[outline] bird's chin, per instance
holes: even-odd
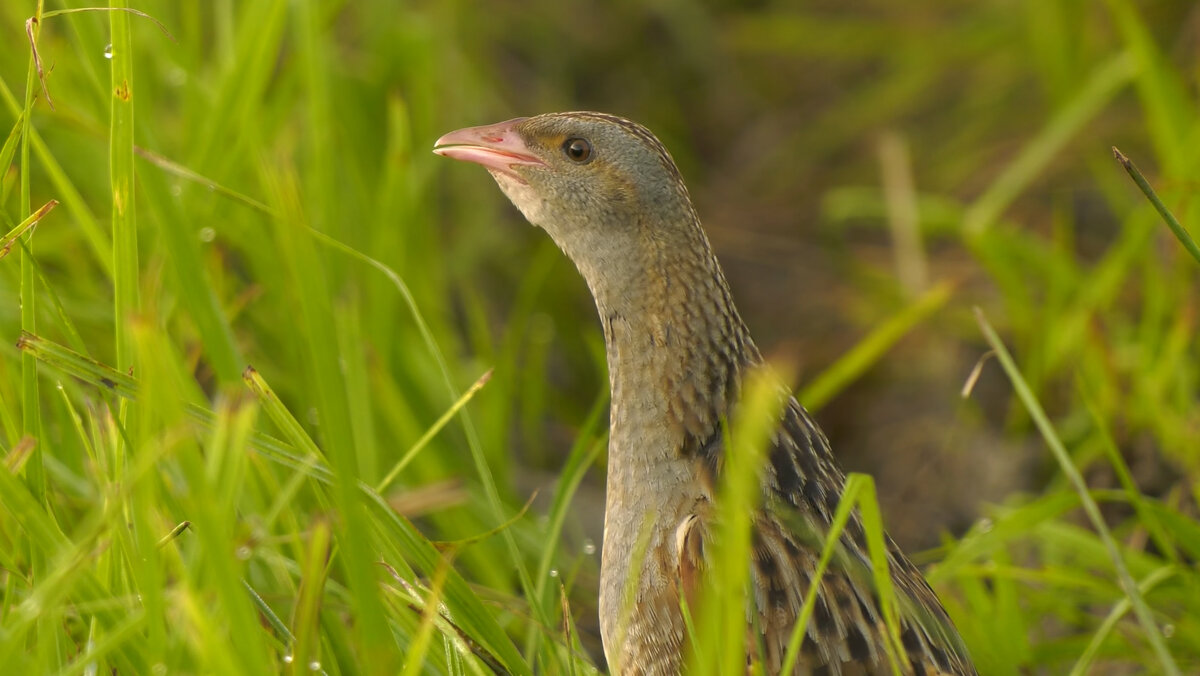
[[[487,168],[502,191],[532,225],[541,225],[544,202],[525,179],[514,173],[498,169]]]
[[[524,186],[528,186],[528,182],[520,176],[510,169],[504,169],[487,167],[487,170],[503,189],[506,182],[511,182],[517,185]]]

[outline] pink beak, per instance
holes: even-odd
[[[512,169],[517,166],[546,166],[544,162],[531,153],[524,141],[513,127],[528,118],[516,118],[496,124],[460,129],[444,135],[435,142],[434,153],[454,159],[480,164],[490,171],[503,173],[524,182]]]

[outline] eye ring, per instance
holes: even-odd
[[[564,141],[562,148],[565,155],[572,161],[579,164],[583,164],[591,160],[593,149],[591,143],[587,139],[576,137],[572,137]]]

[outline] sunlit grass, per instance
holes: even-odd
[[[130,4],[163,24],[121,10],[60,13],[33,0],[0,5],[0,253],[0,338],[13,345],[0,358],[0,663],[14,673],[444,673],[594,673],[596,540],[583,548],[584,492],[600,484],[607,400],[601,347],[585,291],[555,248],[516,221],[482,173],[445,169],[427,150],[432,139],[455,126],[598,102],[655,116],[697,196],[725,176],[701,160],[728,153],[764,200],[811,181],[824,190],[822,226],[884,228],[891,211],[874,156],[848,158],[885,128],[911,148],[913,204],[930,277],[924,295],[876,292],[896,274],[884,265],[862,273],[861,336],[800,385],[801,397],[819,409],[857,382],[916,330],[941,332],[978,350],[1009,348],[1003,371],[1022,397],[1009,411],[995,396],[964,404],[965,416],[987,413],[1013,445],[1050,446],[1039,483],[994,505],[967,533],[920,557],[984,674],[1084,673],[1099,663],[1185,674],[1200,669],[1200,521],[1196,521],[1200,372],[1196,334],[1198,273],[1186,229],[1197,222],[1200,126],[1188,44],[1160,44],[1179,27],[1125,0],[1091,3],[1029,0],[1020,12],[929,0],[911,11],[942,28],[936,42],[895,16],[806,14],[772,6],[750,9],[612,3],[610,71],[596,71],[598,43],[574,40],[572,13],[539,1],[518,17],[459,6],[261,0]],[[814,117],[771,84],[800,64],[806,72],[856,73]],[[731,516],[714,608],[738,608],[748,559],[744,508]],[[738,671],[736,614],[718,613],[696,625],[714,674]],[[746,126],[747,134],[707,135],[687,127],[710,107]],[[1116,144],[1143,170],[1159,201],[1151,205],[1108,154]],[[727,486],[730,505],[753,504],[751,453]],[[726,83],[730,104],[709,106],[701,82]],[[947,276],[937,261],[946,250],[962,255],[969,268]],[[869,480],[852,480],[864,518],[875,504]],[[980,303],[997,329],[983,337],[968,308]],[[1141,485],[1148,464],[1166,466],[1170,484]],[[418,509],[405,499],[444,484],[454,486]],[[1008,93],[1031,86],[1044,92],[1039,106]],[[1002,379],[995,361],[986,362],[980,379]],[[732,152],[739,142],[758,143],[753,157]],[[754,77],[730,78],[724,58]],[[755,448],[753,429],[732,447]],[[754,116],[755,100],[778,114]]]

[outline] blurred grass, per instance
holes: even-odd
[[[0,259],[0,335],[23,345],[0,356],[0,663],[19,673],[167,672],[588,673],[596,670],[595,595],[606,386],[602,351],[587,291],[554,247],[510,210],[482,172],[448,166],[427,153],[432,140],[449,129],[553,109],[599,108],[645,121],[675,153],[762,347],[803,368],[805,397],[829,421],[864,419],[856,403],[886,390],[886,373],[934,381],[897,416],[921,425],[930,402],[954,399],[963,375],[987,347],[968,308],[984,306],[1045,416],[1011,404],[1009,381],[988,365],[973,396],[939,421],[942,444],[890,449],[914,475],[932,453],[968,454],[976,447],[1012,463],[1051,425],[1078,477],[1072,484],[1045,453],[1006,495],[980,495],[977,475],[934,475],[918,496],[959,489],[979,511],[925,525],[944,544],[921,557],[984,674],[1159,669],[1165,652],[1184,674],[1200,670],[1200,560],[1197,268],[1108,153],[1114,144],[1129,154],[1185,228],[1198,222],[1200,13],[1187,3],[1042,1],[962,3],[814,3],[803,11],[778,3],[534,3],[498,4],[254,0],[131,4],[163,24],[123,11],[56,12],[86,4],[0,4],[1,232],[11,232],[57,201]],[[915,296],[898,281],[888,226],[896,198],[879,180],[878,138],[896,139],[909,149],[909,193],[931,285]],[[1082,517],[1087,484],[1112,541]],[[495,375],[463,405],[463,393],[489,368]],[[1123,587],[1113,573],[1112,547],[1130,575]],[[973,524],[960,538],[944,530],[953,521]],[[877,477],[881,499],[897,476]]]

